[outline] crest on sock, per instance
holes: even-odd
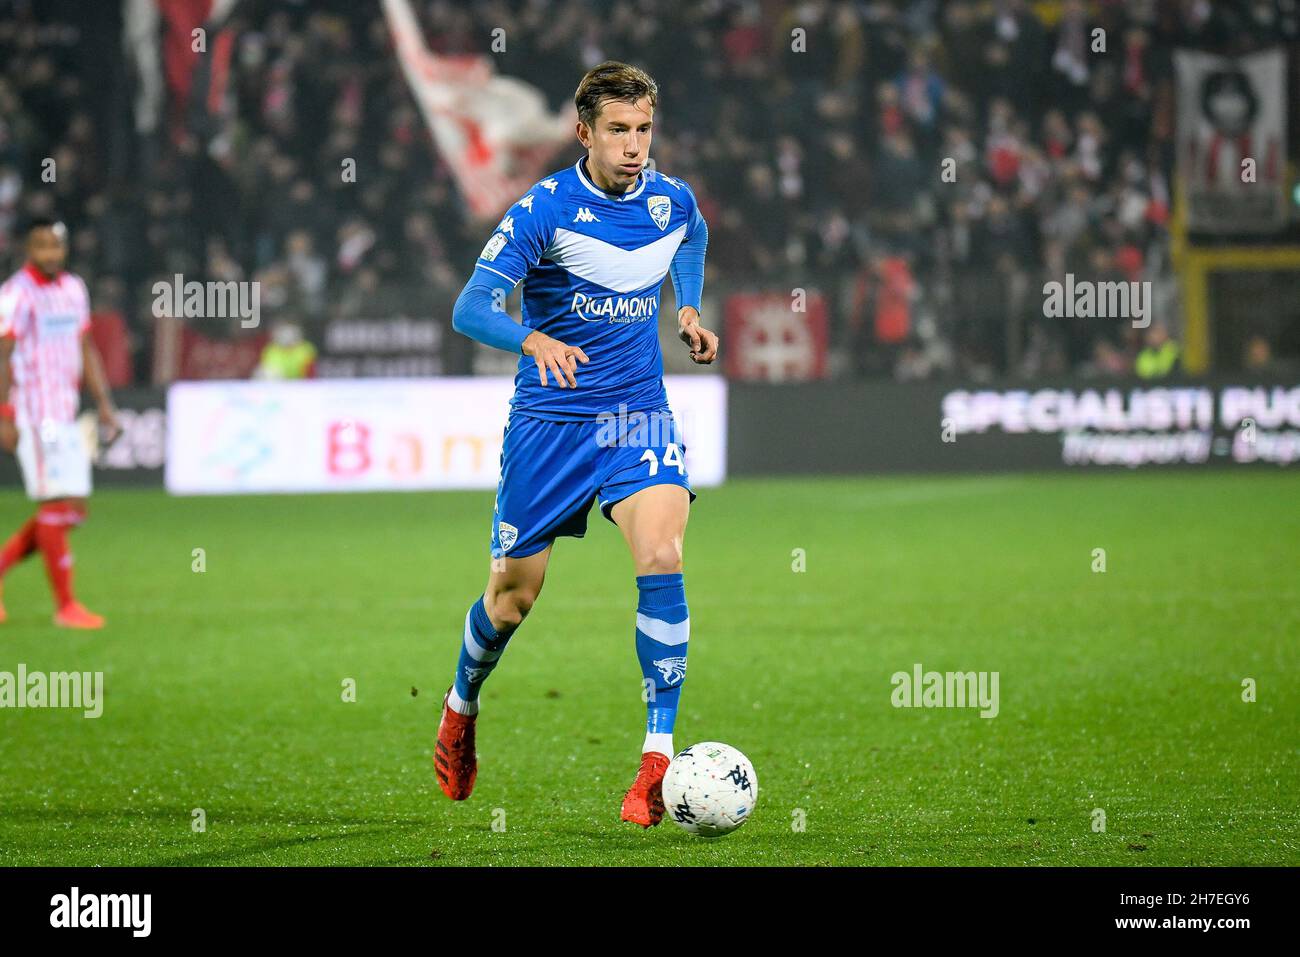
[[[679,683],[684,679],[686,668],[686,656],[674,656],[652,661],[653,666],[659,670],[665,683],[669,685]]]

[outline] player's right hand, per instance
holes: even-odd
[[[554,376],[556,384],[561,388],[577,388],[575,374],[578,360],[584,364],[590,361],[581,348],[567,345],[538,331],[532,331],[522,343],[522,353],[533,357],[539,371],[540,383],[543,387],[548,385],[547,370]]]
[[[6,418],[0,418],[0,448],[7,452],[13,453],[16,448],[18,440],[18,433],[15,422]]]

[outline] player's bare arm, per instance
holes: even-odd
[[[99,422],[107,431],[103,441],[111,442],[120,434],[121,428],[116,408],[112,400],[101,358],[91,336],[87,333],[82,336],[81,343],[83,366],[86,382],[97,406]]]
[[[7,452],[12,453],[16,450],[18,438],[13,406],[10,402],[10,388],[12,375],[11,361],[14,345],[13,339],[6,337],[0,337],[0,448]]]

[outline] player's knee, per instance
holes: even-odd
[[[512,631],[520,625],[527,616],[536,600],[538,591],[528,588],[516,587],[501,590],[487,596],[489,600],[485,602],[486,610],[493,625],[499,632]]]
[[[637,551],[636,563],[640,574],[674,574],[682,571],[682,546],[679,540],[671,539],[665,541],[652,543]]]

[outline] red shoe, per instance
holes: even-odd
[[[7,621],[7,612],[1,599],[0,601],[0,623],[3,623]],[[3,589],[2,582],[0,582],[0,595],[2,595]]]
[[[647,752],[642,755],[640,768],[633,784],[624,797],[621,812],[622,820],[638,824],[645,828],[659,825],[665,810],[662,795],[662,782],[671,759],[659,752]]]
[[[105,622],[105,618],[89,611],[78,602],[74,600],[65,605],[57,611],[54,617],[54,625],[61,627],[90,630],[103,628]]]
[[[452,801],[465,800],[471,795],[476,778],[477,768],[475,745],[475,724],[477,715],[463,715],[449,708],[447,702],[450,690],[444,696],[442,713],[438,731],[434,759],[435,769],[441,789]]]

